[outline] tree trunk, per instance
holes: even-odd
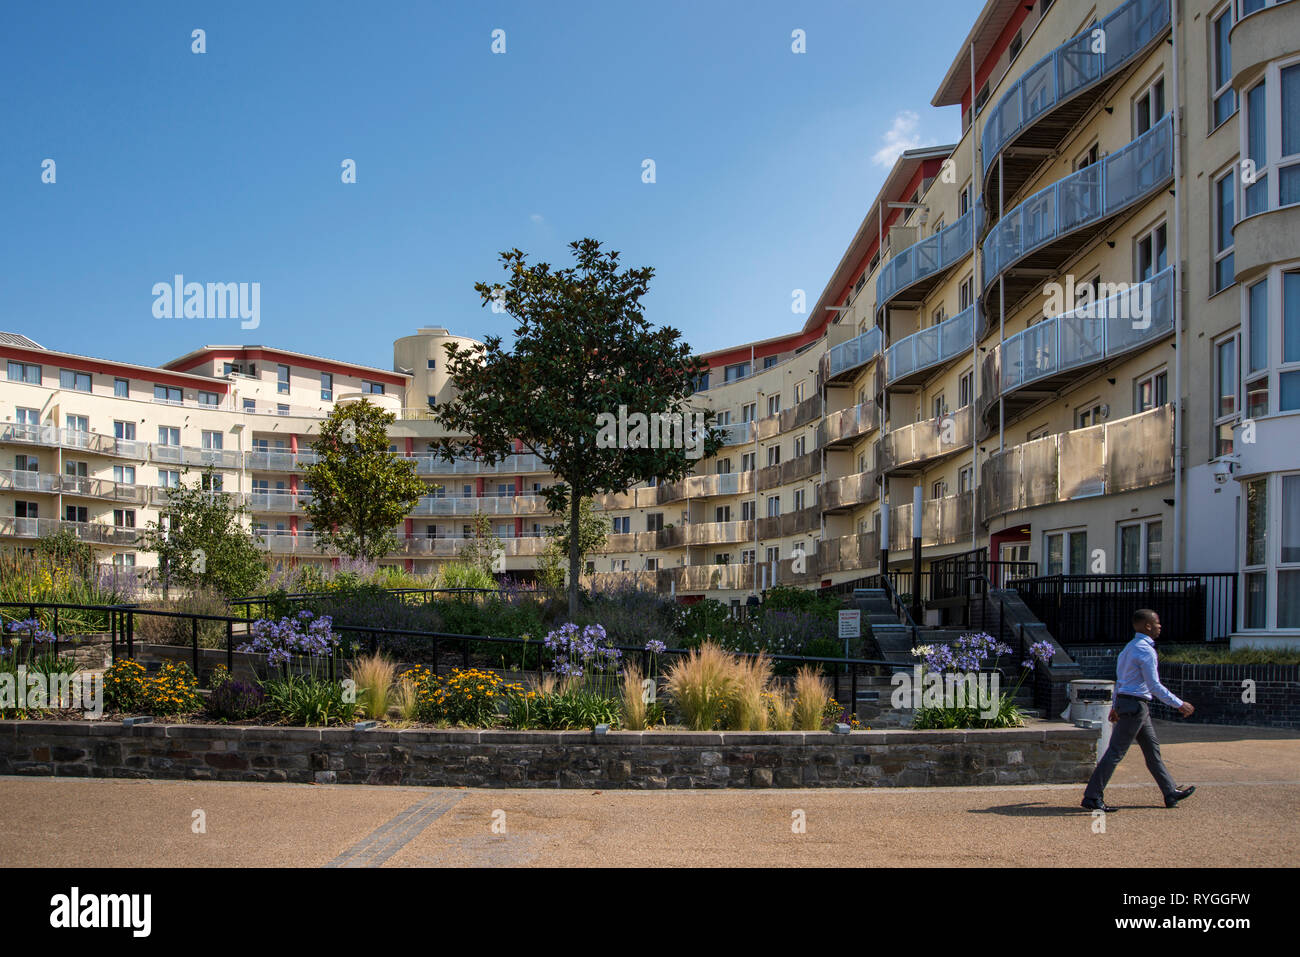
[[[580,554],[579,547],[580,497],[571,486],[569,560],[570,581],[569,588],[569,618],[571,622],[577,617],[578,609],[578,598]]]

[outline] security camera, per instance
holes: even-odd
[[[1225,457],[1212,463],[1212,472],[1216,484],[1223,485],[1227,482],[1232,475],[1234,471],[1236,463],[1234,459]]]

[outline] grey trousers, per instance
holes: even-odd
[[[1159,745],[1151,718],[1148,701],[1118,696],[1113,709],[1118,713],[1118,719],[1113,726],[1108,748],[1095,768],[1085,791],[1085,799],[1101,799],[1105,788],[1116,767],[1136,739],[1143,753],[1147,767],[1164,796],[1168,797],[1178,789],[1162,760]]]

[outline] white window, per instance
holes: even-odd
[[[741,422],[750,422],[756,420],[756,403],[752,402],[742,406],[741,413]]]
[[[129,380],[121,378],[114,378],[114,397],[129,398]]]
[[[1239,371],[1237,355],[1238,338],[1235,334],[1214,343],[1215,386],[1212,412],[1214,425],[1215,456],[1230,455],[1233,450],[1233,427],[1238,420],[1239,404]]]
[[[75,391],[92,392],[90,374],[71,370],[60,370],[60,387],[64,389],[71,389]]]
[[[1137,240],[1136,247],[1136,276],[1138,281],[1147,281],[1167,267],[1167,229],[1165,223],[1161,223]]]
[[[158,469],[159,482],[159,486],[165,488],[180,488],[180,471],[176,470]]]
[[[277,365],[277,392],[281,394],[290,394],[290,366],[282,364]]]
[[[1167,371],[1163,368],[1147,374],[1135,380],[1134,385],[1134,413],[1140,413],[1167,403]]]
[[[719,506],[715,508],[715,522],[720,523],[731,522],[731,513],[730,506]]]
[[[767,466],[771,466],[780,464],[781,458],[781,451],[779,445],[774,445],[767,448]]]
[[[752,521],[755,516],[755,503],[752,501],[743,501],[741,504],[741,521]]]
[[[84,524],[89,521],[88,511],[87,507],[68,505],[65,508],[65,513],[64,517],[65,521]]]
[[[1211,34],[1210,38],[1211,60],[1210,80],[1212,109],[1210,128],[1215,129],[1229,118],[1236,109],[1235,94],[1231,86],[1232,73],[1231,66],[1231,49],[1229,36],[1233,23],[1231,5],[1225,5],[1210,16],[1209,21]]]
[[[769,546],[766,550],[766,562],[770,564],[776,563],[780,561],[780,546]]]
[[[1268,65],[1265,78],[1246,91],[1240,137],[1241,156],[1250,163],[1243,163],[1241,210],[1243,217],[1270,209],[1300,203],[1300,58]]]
[[[958,492],[964,494],[973,490],[974,486],[974,475],[973,466],[968,465],[960,468],[958,474]]]
[[[794,403],[797,405],[805,400],[806,381],[797,382],[794,388]]]
[[[656,557],[647,557],[645,560],[645,567],[647,571],[657,571],[660,567],[660,559]]]
[[[180,429],[176,427],[157,426],[157,444],[164,446],[180,446]]]
[[[767,517],[778,517],[780,514],[780,495],[776,496],[769,496],[767,500]]]
[[[755,550],[751,549],[741,550],[741,565],[749,565],[754,564],[755,554]]]
[[[959,312],[965,310],[973,304],[974,300],[974,279],[972,274],[963,280],[959,288]]]
[[[1165,115],[1165,106],[1164,77],[1160,76],[1150,83],[1138,96],[1134,101],[1133,109],[1134,117],[1134,137],[1139,136],[1149,131]]]
[[[1234,282],[1234,249],[1233,228],[1235,224],[1234,177],[1235,165],[1214,180],[1212,205],[1214,255],[1212,293],[1226,288]]]
[[[1148,519],[1135,522],[1119,524],[1118,537],[1119,570],[1120,574],[1159,574],[1162,569],[1161,553],[1162,539],[1162,521],[1158,519]]]
[[[726,366],[724,372],[724,382],[732,382],[749,376],[751,371],[751,366],[749,362],[743,362]]]
[[[181,388],[156,384],[154,387],[154,401],[161,403],[175,405],[179,405],[183,403],[183,394]]]
[[[114,567],[119,568],[134,568],[136,564],[136,557],[135,553],[114,553],[112,560]]]
[[[332,374],[322,372],[320,375],[320,396],[322,400],[329,401],[333,399],[333,379]]]
[[[780,412],[781,406],[781,396],[778,394],[767,397],[767,415],[772,416],[776,415]]]
[[[67,415],[65,418],[66,429],[71,432],[89,432],[89,422],[87,416],[79,415]]]
[[[9,381],[40,385],[42,380],[42,365],[10,361],[7,365],[7,377]]]
[[[938,480],[932,484],[932,493],[931,498],[936,499],[944,497],[947,493],[948,489],[948,483],[944,480]]]
[[[731,472],[731,462],[730,458],[722,458],[715,461],[715,470],[716,474],[727,474]]]
[[[127,466],[115,465],[113,468],[113,479],[115,483],[123,485],[134,485],[136,482],[136,471],[134,466]]]
[[[218,431],[203,430],[201,440],[203,449],[214,450],[219,450],[223,449],[223,445],[224,437],[222,432]]]
[[[1052,575],[1062,574],[1071,575],[1088,574],[1088,564],[1087,534],[1084,528],[1049,532],[1044,537],[1044,562],[1047,574]]]
[[[114,423],[114,434],[116,439],[124,441],[134,441],[136,433],[135,430],[135,422],[116,420]]]
[[[114,527],[132,529],[136,527],[136,513],[134,509],[113,509]]]
[[[197,394],[198,403],[203,406],[210,406],[215,407],[220,404],[220,394],[215,392],[203,391],[199,391]]]
[[[802,511],[805,507],[805,489],[796,489],[793,494],[793,509],[796,511]]]
[[[1075,410],[1075,427],[1081,429],[1101,424],[1103,420],[1103,407],[1101,403],[1095,400]]]
[[[741,460],[741,472],[745,472],[752,471],[755,467],[755,453],[750,452],[748,453],[742,453]]]
[[[972,404],[974,400],[974,371],[966,371],[960,378],[959,383],[959,399],[958,408],[964,408]]]
[[[385,394],[385,386],[381,383],[366,381],[363,380],[362,387],[362,392],[366,394],[374,394],[381,395]]]

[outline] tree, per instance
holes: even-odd
[[[414,461],[392,455],[386,430],[396,416],[363,399],[358,403],[335,407],[322,425],[319,437],[312,447],[319,461],[304,468],[304,476],[313,493],[311,501],[302,506],[318,533],[318,548],[333,547],[349,557],[376,560],[392,551],[398,545],[393,530],[415,506],[419,498],[437,486],[426,486],[417,476]]]
[[[473,535],[465,541],[458,554],[459,561],[478,569],[489,580],[495,583],[495,573],[504,570],[504,547],[494,534],[490,519],[484,514],[480,512],[473,517]]]
[[[504,284],[476,283],[484,306],[492,304],[515,320],[513,351],[506,351],[497,335],[462,350],[454,341],[445,345],[456,397],[439,406],[435,416],[449,431],[470,437],[461,442],[446,438],[438,446],[447,460],[468,450],[491,466],[511,452],[516,439],[539,458],[560,481],[544,490],[549,510],[556,514],[569,513],[571,527],[580,528],[581,498],[623,490],[643,480],[674,481],[690,473],[694,460],[715,453],[721,440],[707,428],[706,412],[693,409],[687,401],[706,365],[670,326],[654,327],[643,317],[641,302],[655,271],[648,267],[620,271],[617,251],[603,252],[595,239],[570,243],[577,266],[553,270],[548,263],[529,264],[518,248],[499,255],[507,277]],[[618,441],[609,442],[610,420],[622,412],[643,416],[679,416],[680,436],[667,447],[643,428],[619,430]],[[577,616],[580,535],[569,537],[569,615]]]
[[[172,585],[190,589],[210,589],[227,598],[248,594],[265,578],[266,563],[253,535],[243,521],[248,512],[233,495],[217,490],[217,479],[211,467],[204,471],[201,481],[189,486],[182,485],[168,490],[168,499],[159,520],[150,522],[138,536],[137,543],[142,549],[157,554],[164,597]]]
[[[570,552],[570,519],[566,519],[546,528],[547,544],[539,561],[538,578],[543,587],[550,590],[558,590],[564,586],[564,559]],[[600,550],[607,543],[610,527],[609,519],[595,511],[593,501],[589,498],[583,498],[580,503],[579,516],[579,565],[587,555]]]

